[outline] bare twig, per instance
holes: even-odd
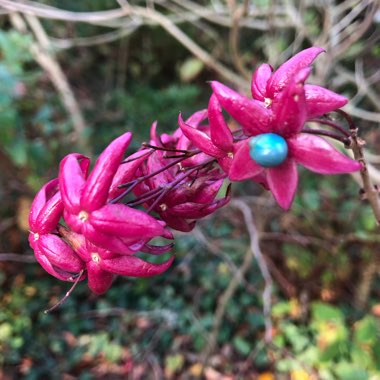
[[[263,302],[263,311],[265,322],[265,342],[271,342],[272,338],[271,302],[271,299],[273,282],[266,262],[259,246],[259,235],[254,222],[251,210],[247,204],[241,200],[236,199],[231,201],[231,205],[241,210],[243,214],[245,222],[250,238],[250,248],[252,253],[256,260],[265,284],[262,296]]]
[[[240,21],[244,17],[248,10],[248,2],[249,1],[245,0],[241,6],[236,7],[236,3],[231,11],[232,15],[232,25],[230,31],[229,38],[229,42],[232,56],[232,60],[236,68],[240,73],[243,77],[249,79],[251,74],[246,68],[242,59],[239,49]]]
[[[36,263],[36,260],[34,256],[32,255],[25,255],[13,253],[0,253],[0,261],[11,261],[29,263]]]
[[[218,62],[205,50],[197,44],[175,24],[169,19],[157,11],[151,9],[134,6],[135,7],[130,6],[126,8],[129,9],[132,14],[150,19],[155,21],[177,40],[193,54],[203,62],[207,66],[214,70],[225,79],[233,83],[241,88],[247,89],[247,85],[246,81],[222,64]]]
[[[370,205],[377,222],[378,226],[380,226],[380,214],[379,193],[377,187],[374,186],[368,171],[366,162],[364,157],[363,148],[365,144],[363,140],[359,138],[357,133],[358,131],[353,121],[349,115],[343,111],[340,110],[336,111],[345,118],[349,124],[351,136],[351,145],[348,147],[352,149],[355,159],[361,163],[362,167],[360,171],[360,175],[362,180],[364,193]]]
[[[363,309],[367,305],[369,297],[375,277],[378,273],[380,268],[380,257],[376,252],[361,268],[359,280],[355,289],[354,300],[354,305],[359,309]]]
[[[58,92],[67,111],[71,118],[75,133],[75,138],[78,142],[80,147],[85,153],[90,154],[90,149],[87,142],[85,130],[86,126],[79,106],[76,100],[73,92],[61,67],[51,52],[50,42],[42,26],[37,18],[30,15],[26,15],[26,19],[35,37],[35,42],[31,43],[30,50],[33,56],[38,63],[47,73],[51,81]],[[26,24],[21,16],[15,12],[10,15],[11,24],[21,33],[28,33]]]
[[[84,272],[83,268],[76,276],[74,282],[70,288],[62,299],[50,308],[45,310],[44,313],[47,314],[53,311],[63,304],[71,294],[77,285],[78,283],[82,278],[82,276]]]
[[[210,354],[214,351],[216,344],[221,325],[223,320],[228,303],[233,296],[241,281],[245,274],[251,266],[253,260],[253,256],[251,251],[249,248],[244,256],[243,263],[235,273],[226,289],[220,297],[218,301],[217,307],[215,312],[215,316],[213,322],[212,330],[209,336],[208,343],[203,353],[203,366],[206,367]]]

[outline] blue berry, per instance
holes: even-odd
[[[250,149],[250,155],[253,160],[261,166],[266,167],[274,167],[279,165],[284,162],[288,154],[288,148],[287,144],[285,140],[282,136],[272,133],[264,133],[266,134],[261,134],[254,137],[249,141]]]

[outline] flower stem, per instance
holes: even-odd
[[[307,120],[310,122],[314,122],[330,126],[331,127],[342,133],[344,136],[349,137],[350,137],[350,133],[343,127],[336,123],[330,120],[321,118],[317,118],[315,119]]]
[[[118,196],[108,202],[112,204],[116,203],[130,193],[137,185],[154,176],[178,164],[184,160],[197,153],[195,153],[190,155],[190,154],[180,158],[166,165],[160,169],[152,173],[150,173],[133,181],[118,185],[118,188],[122,188],[127,187],[127,189]]]
[[[144,142],[142,145],[144,147],[150,148],[154,150],[159,150],[169,152],[176,152],[188,154],[193,152],[188,150],[174,149],[165,147],[161,147],[149,144]]]
[[[63,298],[50,308],[45,310],[44,313],[47,314],[55,310],[56,309],[66,301],[66,300],[71,294],[77,285],[81,278],[84,272],[84,269],[82,269],[75,277],[75,281]]]
[[[350,138],[348,137],[343,137],[335,133],[323,130],[315,129],[304,128],[301,132],[304,133],[319,135],[329,137],[341,142],[346,145],[350,142]]]

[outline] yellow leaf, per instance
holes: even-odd
[[[297,369],[299,370],[293,370],[291,373],[291,380],[311,380],[312,378],[306,371],[302,369]]]
[[[193,365],[192,365],[189,370],[190,374],[194,377],[200,377],[202,373],[203,365],[201,363],[197,363]]]
[[[31,199],[27,197],[20,197],[18,201],[17,208],[17,223],[19,228],[24,231],[29,231],[29,223],[28,221],[30,208],[32,203]]]

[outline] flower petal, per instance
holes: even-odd
[[[59,268],[65,271],[75,273],[79,273],[84,267],[84,263],[75,253],[70,246],[57,236],[52,234],[48,234],[40,236],[38,243],[39,248],[41,252],[48,259],[50,263]]]
[[[226,122],[223,115],[221,106],[216,95],[213,94],[210,99],[208,107],[208,115],[210,127],[210,136],[213,143],[219,148],[226,152],[231,152],[233,149],[233,135]]]
[[[334,146],[324,139],[318,136],[303,133],[288,139],[289,153],[297,162],[313,172],[324,174],[330,174],[349,173],[357,171],[361,169],[361,164],[357,161],[353,160],[337,150]]]
[[[322,87],[314,85],[310,85],[306,84],[304,88],[305,88],[305,96],[306,100],[307,114],[308,118],[313,118],[324,114],[332,111],[339,108],[343,107],[348,102],[347,98],[341,95],[335,93]]]
[[[230,188],[229,186],[226,196],[223,198],[218,199],[211,203],[207,205],[190,202],[183,203],[174,207],[170,208],[170,212],[172,215],[189,219],[199,219],[211,214],[228,203],[230,200]]]
[[[264,168],[259,165],[251,158],[250,153],[249,141],[245,140],[239,144],[240,146],[235,153],[229,173],[229,179],[232,181],[242,181],[256,176],[260,174],[264,169]]]
[[[153,245],[149,244],[145,244],[141,249],[142,252],[154,255],[160,255],[166,253],[171,250],[174,246],[174,243],[170,243],[162,246]]]
[[[37,232],[41,234],[47,233],[51,232],[56,229],[58,223],[63,213],[63,203],[61,198],[61,194],[58,192],[48,201],[42,209],[38,216],[36,223],[38,227]]]
[[[268,132],[268,127],[271,121],[272,115],[271,110],[266,108],[262,103],[254,99],[248,99],[247,97],[243,96],[224,85],[218,82],[214,81],[211,84],[213,90],[223,108],[237,121],[241,124],[244,130],[247,135],[256,135],[264,132]]]
[[[84,210],[90,212],[99,208],[104,205],[107,199],[110,186],[111,186],[113,178],[120,164],[126,149],[131,141],[132,135],[129,131],[111,142],[101,154],[96,162],[93,170],[89,176],[85,185],[81,199],[81,205]]]
[[[272,98],[286,86],[287,86],[293,76],[301,69],[310,66],[319,54],[326,51],[324,49],[317,47],[311,47],[300,52],[281,65],[272,75],[268,81],[267,90],[268,97]]]
[[[184,218],[174,216],[169,213],[170,212],[164,211],[166,212],[160,212],[161,217],[172,229],[183,232],[188,232],[192,231],[195,226],[196,222],[194,221],[189,221]]]
[[[258,68],[254,73],[252,77],[251,88],[252,95],[255,100],[265,101],[265,98],[267,98],[267,85],[268,81],[272,75],[273,69],[269,64],[261,64]]]
[[[267,176],[267,182],[270,189],[274,197],[278,203],[283,209],[288,210],[292,203],[297,189],[298,181],[298,176],[297,167],[296,163],[294,159],[288,158],[285,162],[280,165],[266,170]]]
[[[72,230],[61,225],[58,226],[58,231],[59,233],[75,252],[79,257],[81,259],[85,262],[87,262],[91,259],[88,251],[86,245],[86,241],[85,237],[81,234],[76,233],[72,231]]]
[[[220,149],[214,144],[209,136],[205,133],[199,130],[194,128],[183,121],[181,113],[178,118],[178,122],[181,129],[186,137],[198,148],[205,153],[213,157],[221,157],[225,155],[225,152]]]
[[[132,238],[128,239],[117,236],[111,234],[105,233],[101,230],[94,228],[90,223],[86,223],[83,230],[83,233],[87,240],[97,246],[106,250],[120,254],[134,254],[135,250],[131,249],[130,245],[135,243],[140,240],[139,236]]]
[[[157,121],[154,121],[152,124],[150,131],[150,144],[157,146],[161,144],[159,144],[159,139],[157,135]]]
[[[269,190],[268,184],[267,183],[266,172],[264,169],[261,173],[249,179],[259,184],[265,188],[267,190]]]
[[[109,204],[91,213],[89,220],[96,229],[102,231],[107,234],[114,235],[125,238],[134,238],[137,240],[144,238],[150,238],[164,234],[164,229],[158,221],[146,213],[121,204]]]
[[[81,195],[85,182],[86,182],[85,175],[80,162],[78,162],[78,154],[69,154],[62,160],[60,164],[59,177],[59,185],[61,194],[65,209],[71,213],[76,214],[81,211],[80,200]]]
[[[164,262],[160,264],[155,264],[147,262],[137,257],[133,256],[118,256],[120,257],[104,260],[102,260],[101,263],[102,268],[107,271],[112,273],[125,276],[140,277],[146,277],[160,274],[166,271],[170,266],[174,260],[174,256]]]
[[[121,163],[118,168],[116,173],[112,181],[108,195],[108,199],[112,199],[118,196],[124,192],[126,188],[118,188],[119,185],[129,182],[134,179],[137,169],[141,167],[142,163],[146,160],[149,155],[153,153],[153,150],[141,150],[126,158],[126,160],[132,160],[129,162]]]
[[[200,190],[196,191],[193,197],[191,197],[191,201],[196,203],[205,204],[209,203],[213,201],[217,195],[224,182],[224,179],[218,179],[220,180],[213,181],[199,189]]]
[[[63,207],[61,202],[59,202],[56,196],[59,182],[58,179],[51,180],[43,186],[36,195],[31,206],[29,217],[29,225],[32,231],[42,233],[41,229],[45,232],[53,229],[60,219]],[[59,200],[60,196],[58,196]]]
[[[50,262],[37,246],[34,249],[34,251],[35,257],[38,262],[46,272],[60,280],[65,281],[74,282],[73,275],[72,273],[66,272],[57,268],[53,266]]]
[[[203,109],[203,110],[198,111],[191,115],[185,122],[187,124],[195,128],[196,128],[206,119],[208,114],[208,110],[207,109]]]
[[[228,156],[223,157],[219,159],[218,158],[218,162],[221,168],[227,175],[228,177],[233,160],[233,156],[228,155]]]
[[[307,111],[305,99],[305,93],[303,84],[312,70],[309,68],[304,68],[295,75],[287,86],[274,100],[272,104],[272,108],[275,116],[273,123],[273,131],[286,138],[300,131],[304,126],[307,116]]]
[[[86,264],[87,265],[88,285],[92,292],[98,295],[105,293],[111,286],[114,278],[114,275],[102,269],[99,264],[91,261]]]

